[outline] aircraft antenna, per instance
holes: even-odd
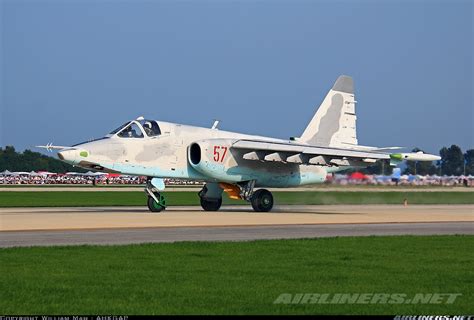
[[[212,129],[216,130],[218,129],[218,125],[220,121],[220,120],[215,119],[213,124],[211,128]]]

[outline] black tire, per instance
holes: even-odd
[[[274,202],[272,194],[268,190],[264,189],[259,189],[253,194],[251,198],[251,202],[253,209],[257,212],[269,212],[273,207]]]
[[[198,192],[198,196],[201,198],[205,196],[207,192],[207,190],[208,190],[206,185],[204,185],[204,187]]]
[[[148,196],[148,200],[147,203],[148,207],[151,212],[160,212],[164,210],[166,208],[160,204],[156,202],[154,198],[150,196]]]
[[[222,198],[215,200],[208,200],[204,198],[201,197],[200,199],[201,207],[206,211],[218,211],[220,208],[222,204]]]

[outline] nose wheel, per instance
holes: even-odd
[[[165,199],[163,195],[157,194],[159,195],[154,195],[159,199],[158,203],[153,197],[149,196],[148,195],[148,199],[147,203],[148,207],[151,212],[159,212],[163,211],[166,207],[165,203]]]
[[[166,202],[165,198],[159,191],[151,182],[151,180],[149,180],[146,185],[145,192],[147,195],[147,205],[150,211],[153,212],[159,212],[163,211],[166,207]]]

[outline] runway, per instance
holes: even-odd
[[[249,206],[224,206],[220,212],[204,212],[198,207],[170,207],[163,213],[151,213],[144,207],[11,208],[0,208],[0,247],[50,245],[111,244],[143,243],[148,242],[203,241],[224,241],[342,236],[392,235],[405,234],[417,235],[440,234],[474,234],[474,205],[416,205],[406,207],[398,205],[355,205],[317,206],[295,205],[297,206],[278,206],[270,213],[254,213]]]
[[[265,226],[228,227],[186,227],[152,228],[110,229],[86,230],[31,231],[9,232],[0,232],[0,247],[37,246],[72,245],[114,245],[148,243],[159,243],[189,241],[246,241],[264,239],[320,238],[321,237],[350,236],[393,235],[436,235],[459,234],[474,234],[474,222],[462,223],[403,223],[381,224],[356,224],[299,225]]]

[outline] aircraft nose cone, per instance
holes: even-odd
[[[68,163],[73,164],[76,162],[78,153],[77,150],[62,150],[57,154],[59,159],[63,161]]]

